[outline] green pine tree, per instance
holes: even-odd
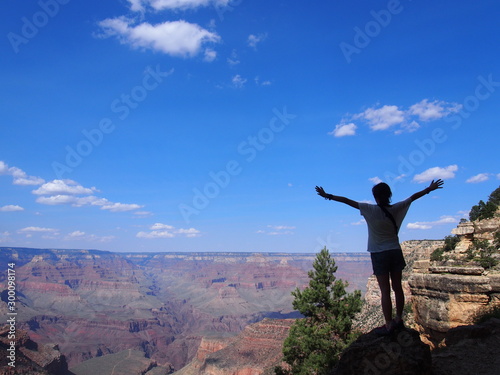
[[[338,362],[341,352],[354,340],[355,336],[351,331],[353,317],[361,308],[361,293],[358,289],[352,293],[346,293],[347,282],[336,280],[335,274],[337,267],[326,246],[317,256],[313,264],[313,270],[309,271],[309,286],[303,290],[297,289],[291,293],[295,298],[292,306],[305,317],[296,321],[292,326],[283,347],[284,360],[289,366],[276,368],[276,374],[285,375],[327,374]]]

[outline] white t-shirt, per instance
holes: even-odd
[[[392,221],[388,218],[382,209],[376,205],[365,203],[359,203],[360,214],[365,218],[368,228],[368,251],[373,253],[396,249],[400,248],[400,242]],[[412,201],[410,198],[390,206],[385,207],[393,216],[398,228],[400,228]]]

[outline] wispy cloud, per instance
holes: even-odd
[[[74,181],[69,179],[61,180],[56,179],[52,181],[45,183],[39,188],[32,191],[33,194],[40,195],[56,195],[60,194],[79,195],[88,195],[92,194],[98,190],[95,187],[85,188]]]
[[[267,225],[268,230],[259,230],[256,232],[260,234],[273,235],[290,235],[294,233],[293,231],[295,228],[294,226],[276,225]]]
[[[243,88],[247,81],[247,79],[242,77],[238,74],[234,76],[233,76],[231,81],[234,88]]]
[[[336,125],[336,126],[334,130],[328,133],[329,135],[333,135],[334,137],[355,136],[357,127],[353,122],[345,124],[343,123]]]
[[[201,236],[201,232],[194,228],[176,228],[170,225],[159,223],[155,223],[150,227],[148,232],[142,231],[137,233],[135,237],[148,239],[163,238],[186,237],[190,238],[195,237]]]
[[[363,112],[353,117],[358,118],[365,120],[369,125],[372,130],[385,130],[396,125],[403,123],[405,119],[405,112],[401,110],[395,105],[385,105],[380,108],[369,108]]]
[[[75,207],[90,206],[98,206],[103,210],[107,210],[113,212],[120,212],[136,210],[144,207],[137,204],[129,204],[112,202],[105,198],[99,197],[91,194],[98,192],[95,187],[87,188],[72,180],[54,180],[44,184],[39,188],[32,191],[32,193],[39,196],[36,200],[37,203],[48,205],[70,205]]]
[[[423,172],[414,176],[413,181],[415,182],[422,183],[427,182],[438,179],[450,179],[455,177],[455,173],[458,169],[458,165],[451,165],[447,167],[436,167],[430,168]]]
[[[263,34],[254,35],[254,34],[249,35],[247,39],[247,44],[251,47],[255,49],[256,49],[257,45],[258,44],[263,41],[267,38],[267,33],[263,33]]]
[[[123,17],[117,18],[111,18],[98,22],[102,31],[99,37],[117,37],[122,44],[126,44],[134,48],[138,48],[149,49],[174,56],[187,57],[192,57],[200,53],[205,45],[211,43],[218,43],[221,37],[216,33],[203,28],[199,25],[187,22],[183,20],[173,21],[167,21],[154,25],[147,22],[136,24],[134,20]],[[216,54],[213,49],[209,48],[205,52],[205,60],[214,61]]]
[[[19,168],[15,167],[10,167],[4,162],[0,160],[0,175],[9,175],[13,177],[13,185],[39,185],[45,182],[42,178],[28,175],[24,171]]]
[[[430,121],[440,119],[449,115],[449,114],[459,112],[462,106],[456,103],[449,103],[442,101],[435,100],[431,102],[427,99],[422,100],[422,101],[411,106],[408,111],[408,114],[418,116],[418,119],[422,121]]]
[[[474,176],[473,176],[466,180],[467,183],[480,183],[489,180],[490,173],[481,173]]]
[[[10,212],[23,211],[24,209],[24,208],[18,205],[5,205],[7,206],[0,207],[0,212]]]
[[[435,226],[449,224],[454,224],[458,222],[459,221],[456,217],[450,216],[442,216],[439,220],[428,222],[420,222],[408,223],[407,226],[408,229],[413,229],[426,230],[431,229]]]
[[[95,242],[106,243],[111,241],[116,238],[114,237],[116,236],[100,236],[92,234],[88,234],[82,231],[77,230],[70,233],[64,237],[64,240],[67,241],[75,240],[82,241]]]
[[[421,126],[419,122],[427,122],[441,119],[453,113],[459,112],[462,106],[456,103],[450,103],[438,100],[431,101],[424,99],[419,102],[412,105],[407,109],[394,105],[375,106],[368,108],[362,112],[353,115],[345,114],[340,123],[336,125],[334,130],[327,134],[337,137],[348,135],[355,135],[354,130],[356,130],[359,124],[365,124],[373,131],[384,131],[391,130],[396,134],[412,132],[418,130]]]
[[[128,0],[130,7],[131,11],[141,12],[145,12],[149,7],[156,11],[167,10],[178,10],[195,9],[195,8],[211,6],[220,7],[227,6],[232,0]]]

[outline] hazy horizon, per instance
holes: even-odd
[[[332,252],[365,252],[367,239],[366,225],[356,209],[318,197],[314,189],[317,184],[330,193],[372,203],[371,186],[382,180],[393,188],[395,203],[426,187],[432,179],[444,178],[445,187],[413,203],[400,231],[400,240],[443,239],[479,200],[485,200],[500,184],[498,157],[500,88],[498,1],[422,3],[398,0],[367,2],[277,2],[226,0],[182,0],[177,2],[144,0],[89,2],[42,0],[34,2],[9,2],[1,5],[0,74],[2,78],[0,148],[0,246],[47,248],[100,248],[115,252],[202,251],[315,253],[325,246]]]

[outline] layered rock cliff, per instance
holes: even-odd
[[[68,365],[65,357],[61,354],[57,345],[41,345],[31,339],[27,332],[22,330],[16,330],[14,339],[11,338],[9,326],[0,328],[0,350],[2,354],[0,357],[0,373],[4,375],[28,374],[33,375],[71,375],[72,373],[68,371]]]
[[[266,318],[262,321],[248,326],[238,336],[227,339],[203,339],[194,360],[184,368],[174,373],[176,375],[249,375],[274,374],[274,368],[282,363],[282,346],[294,320],[288,319],[283,320]]]
[[[438,345],[450,329],[464,325],[472,324],[475,318],[487,309],[500,304],[500,272],[497,267],[486,269],[480,266],[471,253],[471,245],[478,240],[486,240],[490,246],[494,246],[495,235],[500,229],[500,213],[493,218],[474,222],[462,222],[452,232],[460,238],[454,250],[447,251],[445,261],[430,261],[430,257],[425,257],[415,262],[412,274],[408,280],[412,297],[413,310],[417,328],[431,345]],[[495,259],[500,257],[498,247],[492,254]]]

